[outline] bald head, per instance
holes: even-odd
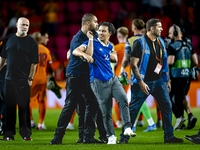
[[[41,36],[42,37],[40,32],[34,32],[32,35],[32,36],[36,41],[38,44],[41,40]]]
[[[182,33],[180,27],[176,26],[178,25],[174,25],[169,28],[169,33],[168,37],[171,39],[180,39],[182,35]],[[173,34],[175,33],[173,32],[177,32],[177,36]]]
[[[20,37],[26,36],[28,32],[29,28],[29,20],[28,19],[24,17],[20,17],[17,22],[16,24],[17,30],[17,34],[16,35]]]

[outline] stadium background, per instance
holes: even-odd
[[[174,24],[181,25],[185,30],[187,35],[192,36],[192,43],[195,52],[198,56],[198,60],[200,60],[200,22],[198,16],[200,12],[199,6],[200,0],[134,0],[130,1],[126,0],[122,1],[113,1],[109,0],[105,1],[101,0],[93,1],[71,1],[54,0],[52,8],[56,10],[53,22],[56,25],[54,29],[49,32],[49,41],[47,46],[51,53],[53,61],[53,68],[59,85],[63,86],[62,94],[62,98],[58,99],[51,91],[48,91],[47,96],[47,108],[60,108],[64,106],[65,92],[64,88],[65,86],[65,81],[63,71],[63,66],[67,66],[68,62],[66,59],[66,54],[69,49],[71,39],[77,33],[81,26],[81,18],[86,13],[92,13],[96,15],[99,22],[104,21],[112,22],[115,26],[117,28],[121,26],[125,26],[129,28],[129,35],[132,36],[131,27],[131,23],[132,19],[139,18],[143,19],[145,22],[152,17],[158,18],[162,20],[163,26],[162,38],[167,38],[167,33],[170,26]],[[51,0],[45,0],[41,1],[37,0],[22,0],[18,1],[4,0],[0,0],[0,39],[3,39],[7,33],[14,32],[16,28],[14,27],[17,16],[26,16],[30,21],[31,26],[30,27],[29,34],[34,32],[43,30],[46,33],[46,25],[52,20],[45,20],[46,16],[49,15],[45,9]],[[188,99],[192,107],[200,107],[200,76],[197,80],[192,82],[190,90],[188,95]],[[154,101],[150,97],[146,103],[151,107],[155,107]],[[116,36],[115,34],[111,39],[114,44],[118,43]],[[32,102],[33,108],[37,106],[37,102]]]

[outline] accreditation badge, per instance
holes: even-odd
[[[158,63],[154,71],[156,74],[159,74],[162,68],[162,65],[159,63]]]

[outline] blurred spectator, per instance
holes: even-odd
[[[118,28],[122,26],[124,26],[125,19],[128,18],[128,14],[127,9],[125,3],[121,2],[120,5],[120,9],[118,13],[117,11],[117,14],[115,16],[113,23],[114,23],[116,28]]]
[[[42,17],[41,16],[36,14],[36,10],[35,9],[31,9],[30,13],[30,17],[28,17],[28,18],[30,22],[29,34],[31,34],[35,32],[40,32],[41,30],[42,21]]]
[[[49,0],[49,2],[47,2],[44,6],[43,10],[44,14],[44,20],[43,24],[42,29],[43,30],[47,31],[49,35],[55,35],[56,31],[58,18],[57,19],[57,14],[59,10],[58,4],[53,1],[55,0]]]
[[[18,11],[19,11],[21,16],[27,17],[30,11],[30,9],[27,5],[27,4],[25,0],[19,0],[16,5],[15,10]]]
[[[2,4],[0,4],[0,37],[3,35],[4,29],[6,25],[7,19],[7,12],[5,8],[4,8]]]
[[[98,22],[103,22],[101,21],[108,22],[109,22],[111,18],[111,14],[108,9],[107,6],[106,2],[105,2],[102,0],[98,0],[96,6],[95,4],[96,8],[95,6],[94,10],[92,14],[93,14],[98,18]]]
[[[164,40],[165,36],[166,38],[168,34],[168,30],[173,24],[173,23],[169,17],[165,15],[165,12],[161,9],[159,14],[155,16],[157,17],[156,18],[161,20],[162,21],[162,25],[163,31],[161,32],[161,36]]]

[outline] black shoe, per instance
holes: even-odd
[[[83,139],[78,139],[80,140],[76,141],[76,143],[83,143]]]
[[[62,140],[61,140],[54,138],[50,141],[50,145],[55,145],[62,144]]]
[[[0,141],[13,141],[14,139],[15,138],[6,137],[2,137],[4,138],[0,139]]]
[[[191,136],[185,135],[185,137],[186,139],[196,144],[200,144],[200,135],[198,134],[196,134]]]
[[[197,121],[197,117],[196,119],[193,115],[189,120],[188,118],[188,122],[187,129],[191,129],[194,128]]]
[[[100,140],[101,142],[106,144],[107,142],[108,144],[108,138],[106,137],[104,138],[100,138]]]
[[[179,138],[174,137],[164,142],[165,143],[182,143],[183,141],[183,139],[179,139]]]
[[[83,140],[83,144],[104,144],[102,143],[104,142],[100,141],[97,140],[93,138],[89,140]]]
[[[116,143],[119,144],[124,144],[128,143],[128,140],[123,139],[125,138],[120,138],[120,140]]]

